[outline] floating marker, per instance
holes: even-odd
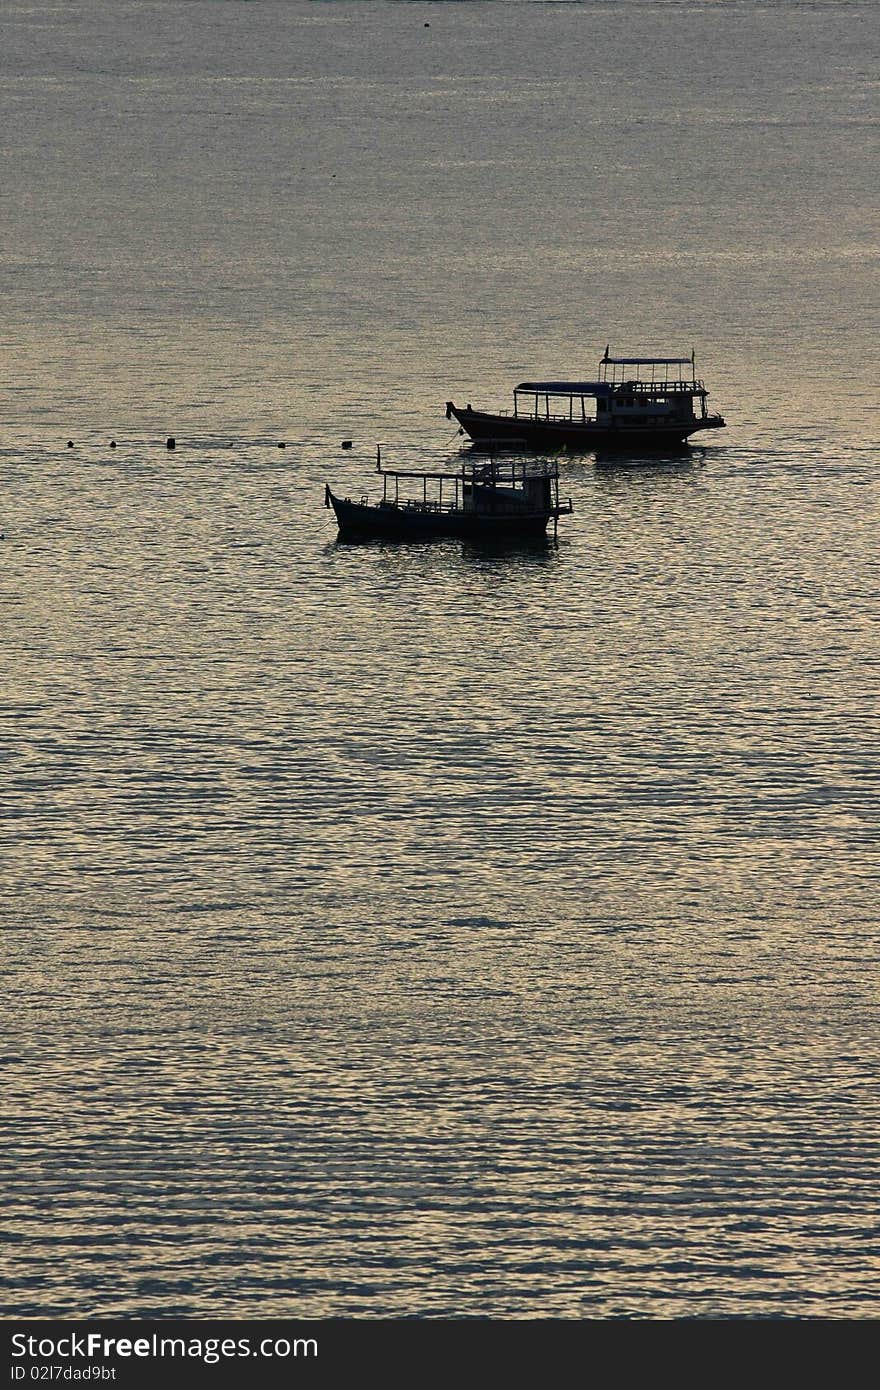
[[[67,443],[67,448],[73,448],[74,444],[72,440],[68,440]]]
[[[341,447],[344,449],[348,449],[352,448],[353,442],[352,440],[343,440],[341,443]]]
[[[283,450],[286,446],[285,442],[279,442],[277,446],[279,448]]]
[[[176,441],[174,437],[169,437],[166,441],[166,446],[168,450],[173,450],[176,446]]]
[[[116,441],[112,439],[109,442],[109,446],[112,450],[116,448]]]

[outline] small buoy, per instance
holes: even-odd
[[[286,446],[285,442],[279,442],[277,446],[279,448],[283,450]]]
[[[430,27],[430,26],[429,22],[425,22],[424,25],[424,27]]]
[[[341,447],[344,449],[348,449],[352,448],[353,444],[353,440],[343,440],[341,443]]]
[[[116,448],[116,441],[112,439],[109,442],[109,446],[112,450]]]
[[[74,444],[72,440],[68,440],[67,443],[67,448],[73,448]]]
[[[171,450],[175,449],[176,445],[176,441],[174,437],[169,437],[166,441],[166,445],[167,449]]]

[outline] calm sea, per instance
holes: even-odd
[[[233,0],[5,0],[0,17],[2,766],[4,1310],[7,1316],[877,1317],[880,1313],[878,921],[878,465],[877,10],[867,3],[237,3]],[[522,378],[592,375],[607,342],[615,352],[691,352],[729,426],[679,458],[608,466],[590,455],[563,460],[562,492],[575,503],[556,544],[491,553],[463,544],[339,546],[323,483],[357,495],[375,490],[374,454],[436,466],[460,449],[444,401],[501,407]]]

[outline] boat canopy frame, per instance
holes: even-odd
[[[698,388],[703,388],[703,383],[696,378],[694,349],[689,356],[611,356],[609,351],[610,345],[606,345],[605,352],[599,364],[601,382],[617,387],[635,385],[631,380],[631,374],[619,369],[637,367],[638,385],[645,387],[649,386],[682,392],[687,391],[698,394]],[[690,367],[690,374],[686,376],[682,371],[670,373],[670,369]],[[650,382],[647,371],[650,367]]]
[[[599,379],[591,381],[550,380],[523,382],[514,387],[514,417],[539,418],[539,400],[544,397],[544,419],[558,418],[572,422],[591,423],[593,418],[587,415],[585,400],[610,400],[625,395],[643,397],[647,406],[669,397],[700,399],[702,414],[706,417],[706,400],[709,394],[702,379],[696,378],[694,353],[687,357],[610,357],[607,346],[599,365]],[[564,412],[558,417],[551,416],[550,399],[568,399],[567,417]],[[534,408],[520,411],[520,398],[534,397]],[[638,369],[635,377],[626,372],[633,367]],[[680,368],[691,367],[691,373],[686,376]]]
[[[440,512],[445,511],[457,512],[463,508],[468,493],[472,498],[477,490],[484,499],[490,499],[493,511],[522,513],[526,504],[526,486],[530,481],[544,479],[549,481],[552,514],[571,510],[571,502],[559,504],[559,460],[527,457],[482,458],[478,460],[463,458],[459,468],[439,470],[389,468],[383,463],[380,444],[376,454],[376,470],[383,478],[382,506]],[[400,480],[414,480],[422,481],[422,497],[400,499]],[[428,487],[429,482],[437,485],[430,495]],[[447,485],[444,499],[444,481]]]

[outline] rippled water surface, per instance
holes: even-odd
[[[2,488],[4,1104],[2,1303],[6,1315],[492,1317],[878,1316],[878,562],[875,136],[877,19],[867,4],[654,4],[36,3],[8,0],[0,20],[0,98],[4,120]],[[391,461],[453,462],[461,444],[442,412],[448,398],[502,406],[521,378],[591,375],[607,341],[618,351],[695,351],[727,428],[674,459],[562,459],[562,490],[575,504],[555,543],[496,550],[458,543],[342,546],[322,502],[324,481],[374,493],[376,441]]]

